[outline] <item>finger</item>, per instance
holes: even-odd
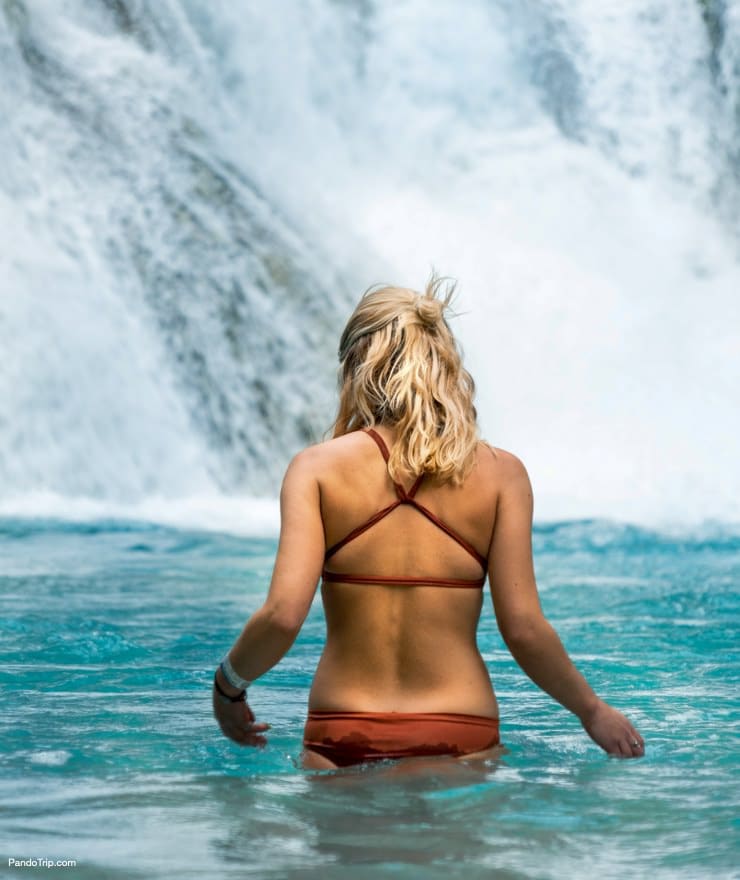
[[[628,729],[632,743],[637,742],[639,745],[644,747],[644,741],[642,737],[639,732],[635,729],[633,725],[629,724]]]
[[[270,725],[266,723],[244,723],[240,721],[236,721],[229,726],[234,730],[249,733],[261,733],[270,729]]]
[[[254,745],[258,742],[267,743],[265,737],[254,731],[250,728],[236,727],[229,732],[228,737],[241,745],[246,746]]]
[[[628,732],[630,739],[630,746],[633,750],[638,748],[641,752],[644,748],[644,741],[641,735],[634,728],[630,727]]]
[[[233,724],[222,727],[223,732],[230,738],[241,743],[246,743],[255,738],[259,738],[266,742],[265,738],[259,735],[269,729],[269,724],[250,724],[246,725],[238,724]]]
[[[627,753],[625,756],[631,758],[640,757],[642,754],[642,747],[639,742],[635,739],[630,739],[624,746]]]
[[[263,747],[267,745],[267,740],[265,737],[245,732],[243,732],[237,737],[233,737],[234,741],[242,746],[257,747]]]
[[[242,724],[232,722],[221,725],[222,732],[228,737],[236,741],[242,740],[249,732],[249,728]]]
[[[624,738],[621,738],[615,742],[615,749],[613,753],[619,757],[625,758],[632,757],[632,751],[630,746]]]

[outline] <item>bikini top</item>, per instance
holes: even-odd
[[[337,551],[382,520],[400,505],[409,505],[413,507],[454,540],[483,566],[483,575],[476,579],[455,579],[416,577],[393,577],[369,575],[358,575],[333,572],[324,567],[322,577],[324,582],[336,582],[358,584],[396,584],[419,585],[471,588],[481,588],[485,581],[488,562],[473,546],[458,534],[447,524],[415,499],[416,493],[423,480],[424,474],[421,474],[408,492],[399,484],[394,482],[397,499],[393,502],[372,516],[366,522],[350,531],[346,536],[326,550],[324,560],[325,564]],[[389,459],[389,451],[382,437],[371,428],[365,430],[378,446],[386,463]]]

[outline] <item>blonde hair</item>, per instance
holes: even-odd
[[[426,473],[434,475],[444,482],[462,483],[473,467],[478,439],[477,414],[473,403],[474,381],[462,364],[461,353],[444,316],[454,295],[455,283],[433,274],[423,294],[404,288],[386,286],[366,291],[348,322],[340,340],[339,408],[333,431],[335,437],[378,424],[391,424],[397,428],[397,438],[390,455],[389,471],[393,479],[400,482],[404,476]]]

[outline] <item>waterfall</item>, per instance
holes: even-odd
[[[447,2],[306,0],[289,3],[102,0],[6,0],[0,7],[0,219],[4,233],[0,242],[0,511],[155,510],[166,502],[206,523],[220,505],[243,521],[246,497],[273,496],[290,454],[321,437],[332,418],[337,337],[359,293],[373,281],[422,286],[432,265],[459,280],[457,329],[477,384],[482,428],[489,441],[518,453],[530,468],[541,518],[603,516],[635,521],[738,519],[740,490],[736,461],[740,267],[737,232],[740,215],[740,6],[723,0],[627,0],[619,5],[553,0]]]

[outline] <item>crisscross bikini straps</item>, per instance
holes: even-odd
[[[415,495],[424,478],[423,472],[416,480],[410,490],[406,491],[402,485],[393,481],[397,499],[393,502],[372,516],[368,521],[352,530],[342,539],[327,550],[325,554],[325,562],[342,547],[383,519],[402,503],[412,506],[455,541],[481,564],[485,572],[488,561],[467,541],[458,534],[448,525],[427,508],[415,500]],[[382,437],[373,428],[363,429],[375,441],[387,465],[389,459],[389,451]]]

